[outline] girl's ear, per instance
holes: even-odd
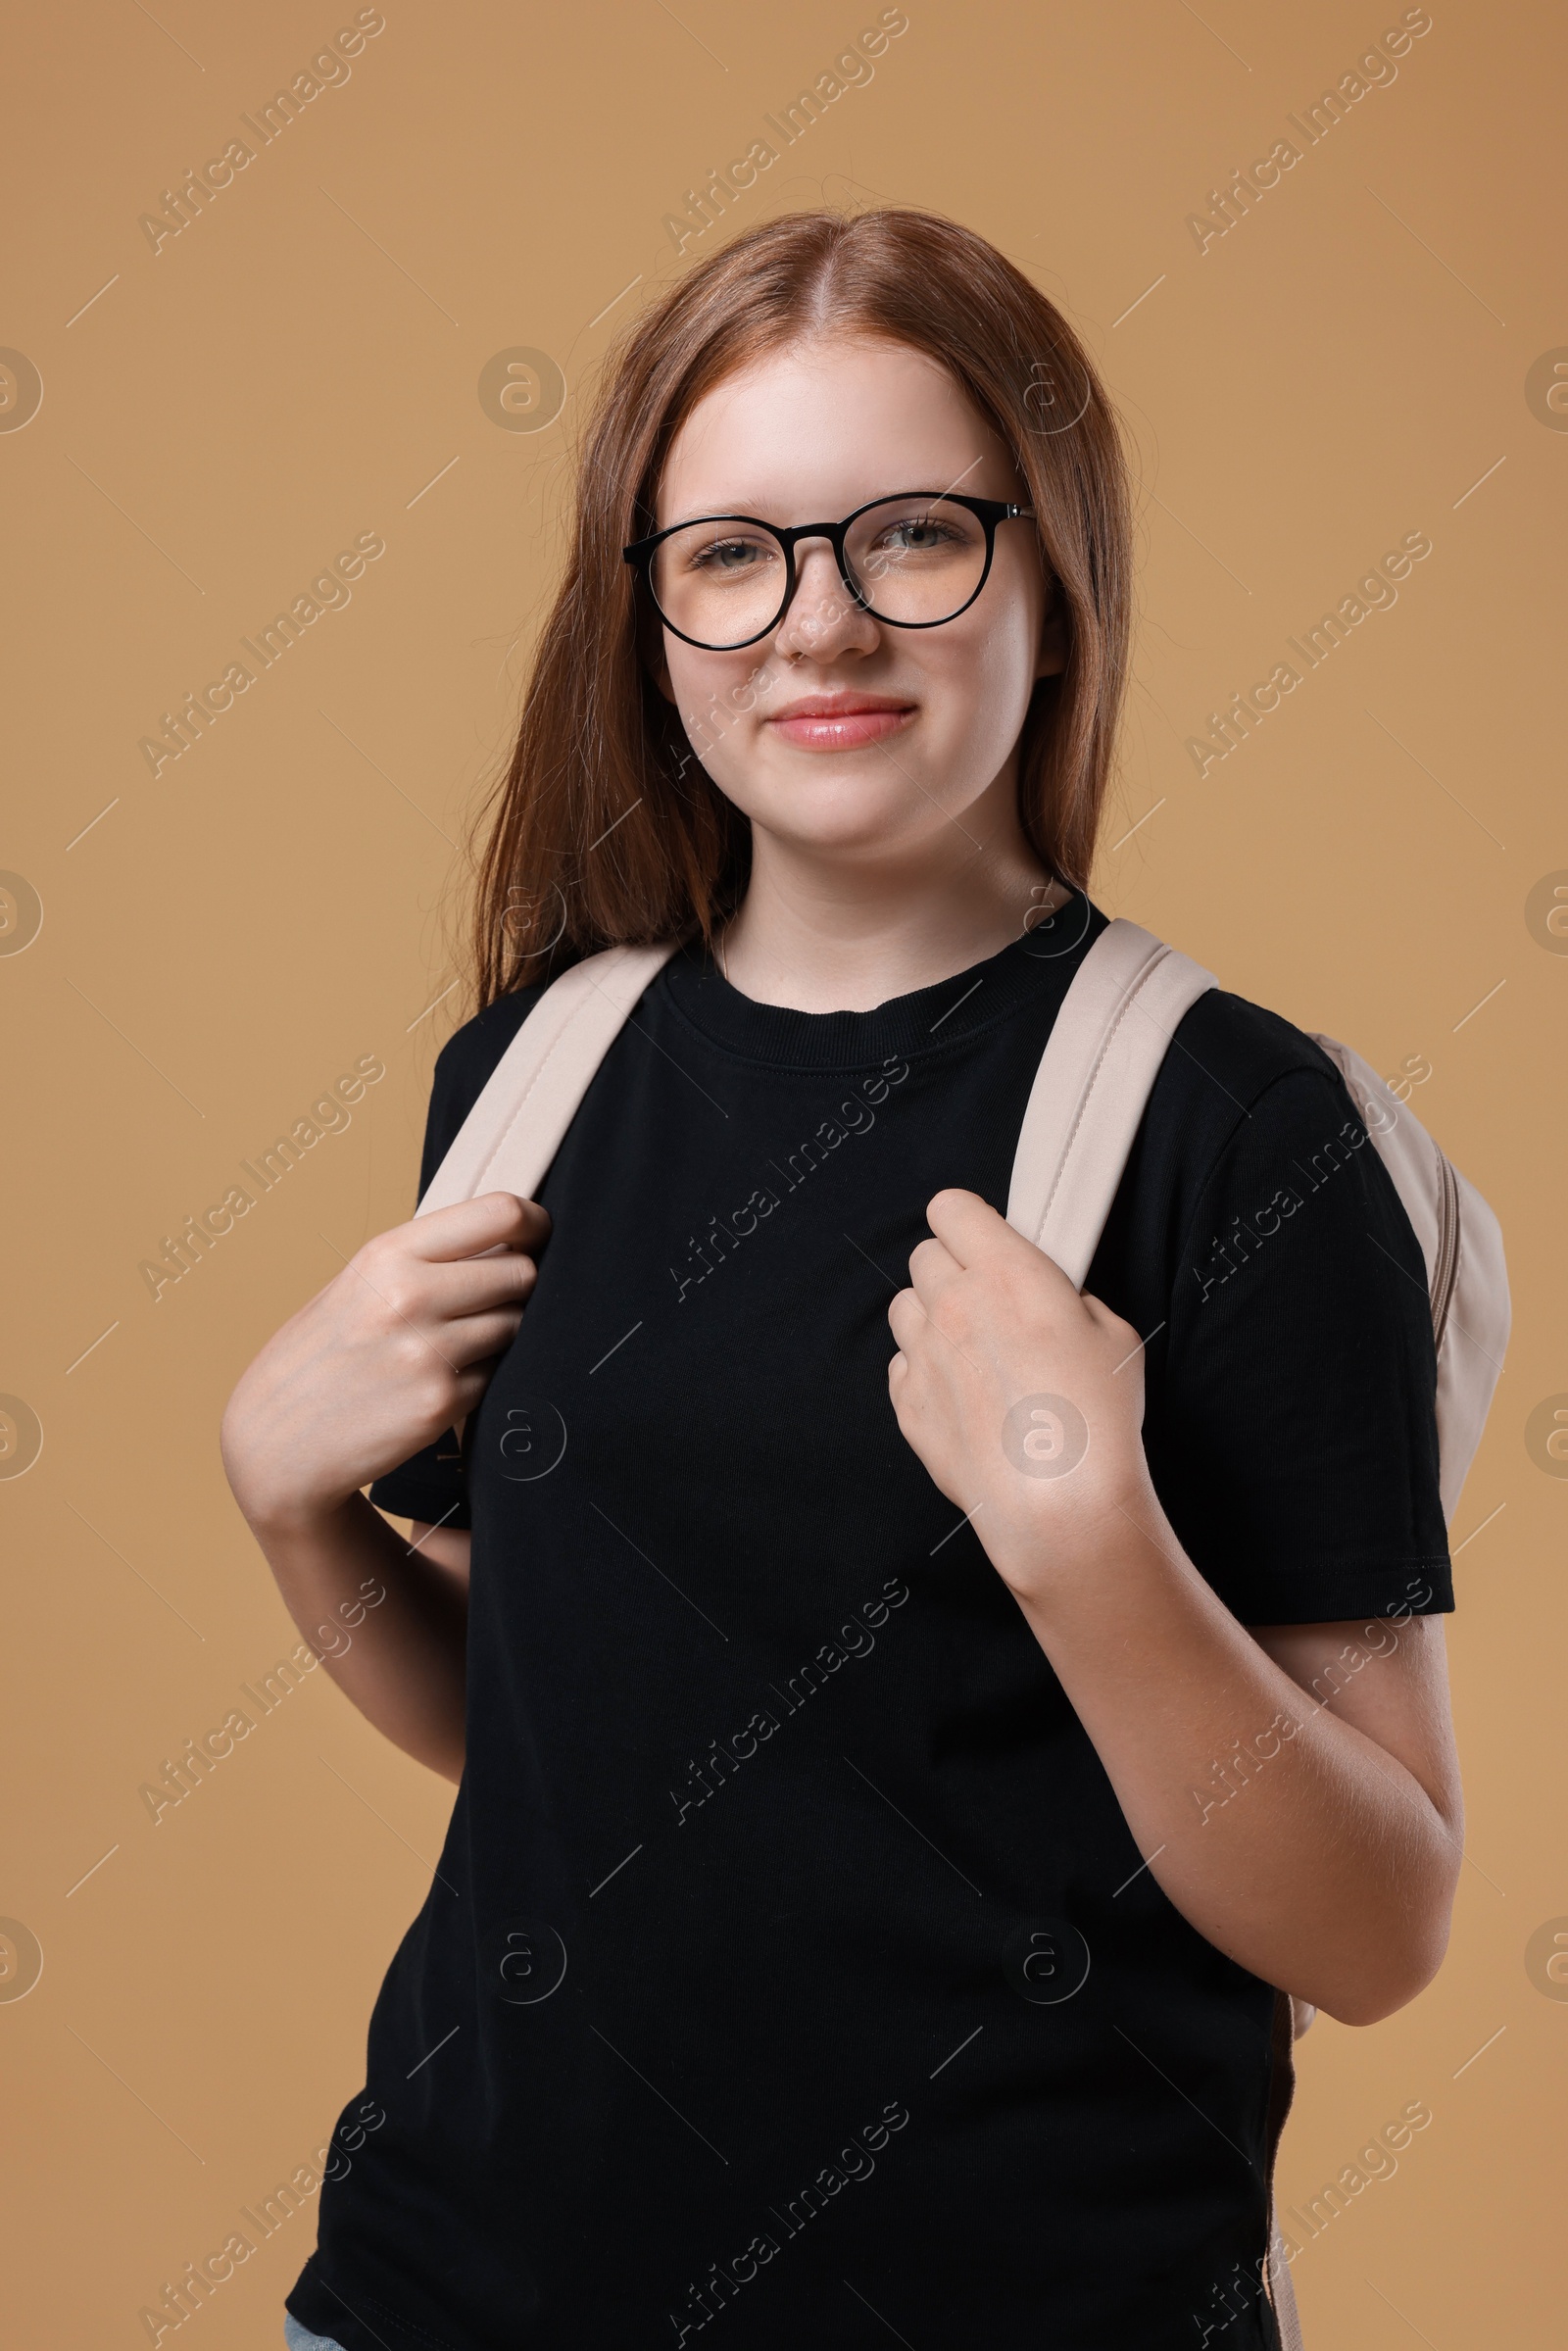
[[[1060,674],[1066,665],[1069,637],[1067,612],[1059,582],[1054,579],[1049,582],[1047,614],[1042,628],[1040,652],[1035,672],[1036,678]]]

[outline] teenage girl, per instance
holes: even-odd
[[[1087,894],[1127,658],[1131,534],[1118,429],[1084,351],[1057,311],[986,240],[940,217],[895,210],[787,217],[736,238],[649,306],[613,354],[581,460],[572,542],[495,809],[475,919],[476,1011],[437,1057],[419,1192],[548,981],[607,944],[679,942],[612,1043],[534,1200],[493,1191],[382,1233],[277,1332],[238,1383],[222,1427],[227,1474],[296,1622],[353,1704],[458,1791],[441,1862],[369,2020],[368,2080],[333,2132],[316,2251],[288,2298],[288,2341],[362,2351],[613,2351],[712,2338],[733,2351],[982,2351],[1023,2342],[1103,2351],[1290,2340],[1289,2278],[1269,2241],[1273,2152],[1290,2085],[1289,2000],[1369,2026],[1416,1996],[1443,1959],[1462,1841],[1441,1616],[1453,1606],[1437,1459],[1434,1355],[1421,1249],[1374,1150],[1337,1072],[1300,1030],[1233,994],[1206,993],[1176,1028],[1083,1293],[1003,1217],[1022,1111],[1062,997],[1107,918]],[[1069,1474],[1040,1475],[1014,1407],[1045,1393],[1074,1405]]]

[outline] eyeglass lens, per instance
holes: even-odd
[[[897,622],[930,624],[954,616],[974,596],[986,565],[987,532],[980,518],[953,501],[918,494],[881,501],[858,516],[844,540],[848,565],[873,614]],[[673,532],[656,549],[650,574],[654,597],[661,613],[684,635],[714,651],[740,646],[768,629],[779,616],[786,591],[786,553],[766,526],[726,518],[697,522]]]

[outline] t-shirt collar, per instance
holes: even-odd
[[[1063,994],[1083,955],[1107,920],[1082,891],[1076,891],[1055,913],[986,958],[956,974],[865,1010],[809,1011],[757,1002],[730,984],[698,938],[677,950],[659,976],[679,1010],[709,1041],[742,1056],[782,1066],[845,1069],[941,1050],[991,1025],[1045,990]]]

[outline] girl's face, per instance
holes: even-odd
[[[765,834],[818,853],[973,852],[975,828],[953,825],[992,788],[995,814],[1014,826],[1015,748],[1036,678],[1061,670],[1065,657],[1032,520],[999,522],[991,572],[975,602],[951,621],[923,630],[887,625],[849,601],[826,539],[804,540],[795,550],[799,586],[781,624],[768,636],[735,651],[702,651],[663,628],[659,686],[675,706],[709,776]],[[837,336],[763,358],[720,382],[697,404],[672,442],[659,490],[656,527],[732,512],[783,526],[843,517],[871,499],[923,489],[1031,503],[1013,457],[947,369],[912,347],[874,338]],[[791,715],[801,706],[831,706],[824,716]]]

